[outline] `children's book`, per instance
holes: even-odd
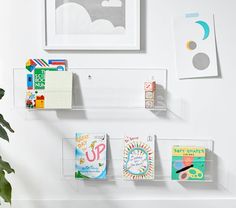
[[[196,147],[178,146],[174,146],[172,150],[172,180],[184,180],[182,181],[191,180],[204,180],[205,167],[205,163],[206,151],[204,147]]]
[[[34,86],[36,90],[41,90],[45,89],[45,72],[48,71],[57,71],[56,68],[35,68],[34,73]]]
[[[124,137],[123,170],[123,178],[129,180],[150,180],[154,179],[155,165],[154,166],[155,150],[155,141],[154,136],[149,136],[145,138],[129,136]]]
[[[43,90],[45,87],[45,72],[48,71],[66,71],[67,60],[50,60],[46,61],[43,59],[29,59],[28,61],[27,59],[26,68],[28,73],[27,76],[27,85],[28,89]]]
[[[65,70],[67,66],[67,61],[63,59],[61,60],[55,59],[57,60],[50,60],[46,61],[43,59],[29,59],[26,64],[27,73],[26,78],[27,82],[26,103],[26,107],[32,109],[32,108],[41,109],[45,108],[66,109],[72,107],[72,73]],[[49,75],[46,77],[47,73]]]
[[[76,138],[75,159],[75,178],[78,179],[106,179],[106,157],[107,141],[106,134],[98,134],[80,133],[76,133]]]

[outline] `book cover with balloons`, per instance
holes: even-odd
[[[98,134],[80,133],[76,133],[76,138],[75,159],[75,178],[78,179],[106,179],[106,160],[107,139],[106,134]]]
[[[123,167],[123,178],[126,180],[152,180],[154,179],[155,167],[154,163],[155,153],[155,140],[154,136],[148,136],[143,138],[139,137],[131,136],[125,136],[124,141],[124,146]]]
[[[183,14],[174,18],[174,31],[176,54],[176,68],[179,79],[195,78],[206,77],[217,77],[218,75],[216,48],[215,27],[213,14],[207,14],[199,12],[194,12],[190,13]]]
[[[190,180],[204,180],[205,172],[205,163],[206,151],[204,147],[192,147],[174,146],[172,149],[172,180],[179,180],[183,181]]]

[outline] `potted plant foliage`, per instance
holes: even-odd
[[[12,189],[11,185],[7,179],[6,178],[6,174],[14,173],[14,171],[11,167],[8,162],[7,162],[2,159],[1,152],[0,154],[0,196],[5,202],[10,203],[11,203],[11,195]],[[0,114],[0,138],[9,142],[9,138],[6,129],[13,133],[14,133],[14,131],[11,127],[9,123],[5,120],[2,114]],[[1,100],[4,95],[5,91],[4,90],[0,88],[0,98]]]

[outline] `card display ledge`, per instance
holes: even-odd
[[[207,183],[214,182],[214,173],[215,169],[214,154],[214,140],[186,139],[160,139],[156,138],[155,141],[156,150],[155,151],[155,175],[153,180],[129,180],[122,178],[123,157],[122,159],[123,152],[123,138],[116,137],[118,138],[109,138],[107,144],[107,179],[76,179],[74,175],[75,168],[75,164],[76,160],[74,155],[75,147],[75,138],[63,138],[62,143],[62,177],[63,179],[83,181],[102,181],[104,182],[121,181],[146,182],[151,181],[169,182],[173,181],[180,182],[189,183],[193,182],[198,183]],[[176,145],[183,146],[193,146],[202,147],[206,148],[206,157],[205,164],[206,168],[205,173],[205,180],[172,180],[171,177],[172,150],[172,147]]]
[[[96,110],[105,111],[113,110],[118,111],[128,110],[141,111],[167,111],[167,107],[163,107],[147,108],[135,106],[129,106],[131,107],[126,106],[122,107],[117,106],[97,107],[89,106],[91,107],[76,106],[72,106],[72,108],[55,108],[39,109],[41,108],[35,109],[26,108],[26,110],[30,112],[39,111],[61,111],[65,110],[72,111],[98,111]]]
[[[13,96],[14,108],[19,109],[26,109],[29,111],[73,110],[83,111],[90,110],[121,110],[154,111],[167,111],[166,101],[167,79],[167,69],[136,69],[124,68],[120,69],[114,68],[99,69],[91,68],[71,68],[67,70],[73,72],[72,108],[58,108],[42,109],[38,108],[29,109],[25,107],[26,90],[26,79],[27,71],[23,68],[15,68],[13,71]],[[148,80],[155,80],[157,85],[156,95],[156,101],[153,108],[145,108],[145,100],[144,83]]]

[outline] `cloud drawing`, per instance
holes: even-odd
[[[102,6],[105,7],[122,7],[122,2],[119,0],[105,0],[103,1],[102,2]]]
[[[108,20],[104,19],[100,19],[93,21],[92,21],[90,16],[86,9],[82,6],[76,3],[70,2],[71,3],[66,3],[57,8],[56,13],[56,32],[59,34],[117,34],[124,33],[125,29],[124,27],[119,27],[121,26],[116,27]]]

